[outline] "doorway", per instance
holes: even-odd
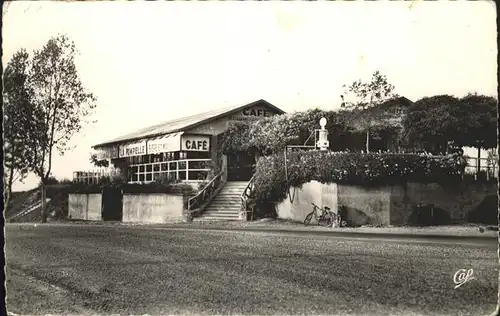
[[[122,192],[120,188],[116,188],[104,187],[102,193],[102,217],[103,221],[122,221],[123,211],[123,196]]]
[[[227,181],[249,181],[252,177],[255,171],[255,155],[244,151],[243,151],[227,155]]]

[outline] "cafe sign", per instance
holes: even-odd
[[[143,141],[137,142],[120,145],[119,150],[119,157],[127,157],[145,155],[146,153],[146,142],[145,140]]]
[[[182,151],[209,151],[210,149],[210,136],[200,135],[183,135],[182,137],[181,148]]]
[[[269,108],[258,106],[254,106],[256,107],[251,107],[243,109],[240,113],[237,114],[232,117],[233,120],[243,121],[254,120],[270,117],[276,114],[272,110],[271,112]]]
[[[248,117],[269,117],[273,115],[274,113],[269,112],[267,109],[259,108],[255,108],[251,107],[253,108],[248,108],[243,110],[242,112],[243,116]]]

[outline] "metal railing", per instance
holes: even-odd
[[[246,213],[248,213],[249,209],[249,200],[251,196],[253,190],[255,186],[254,187],[255,178],[255,174],[254,174],[248,183],[243,192],[240,198],[241,198],[241,210]],[[253,220],[253,208],[251,208],[251,220]]]
[[[113,177],[122,175],[120,169],[116,168],[104,168],[102,169],[97,169],[89,171],[77,171],[73,172],[73,181],[79,183],[92,184],[96,184],[100,182],[103,177]]]
[[[476,179],[479,173],[484,173],[487,179],[494,178],[498,178],[498,160],[496,164],[491,163],[490,159],[486,158],[467,157],[467,165],[465,169],[465,175],[474,175]]]
[[[222,171],[214,177],[205,187],[194,196],[188,200],[188,213],[198,209],[202,206],[215,194],[216,190],[220,188],[225,182],[225,173]]]
[[[129,183],[145,183],[154,182],[157,176],[165,175],[169,178],[176,180],[187,181],[194,181],[192,180],[201,181],[205,179],[194,178],[190,178],[190,172],[201,173],[199,172],[208,174],[211,168],[207,167],[200,168],[191,166],[191,164],[200,163],[208,164],[212,159],[182,159],[180,160],[176,160],[157,162],[129,165],[129,169],[137,168],[137,172],[132,172],[132,179],[129,178]]]

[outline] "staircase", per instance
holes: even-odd
[[[218,221],[239,220],[239,214],[241,206],[241,196],[243,192],[248,184],[246,181],[227,181],[219,192],[205,209],[200,217],[195,217],[192,221]]]

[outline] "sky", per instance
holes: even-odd
[[[397,2],[288,2],[98,2],[14,1],[4,5],[2,63],[6,64],[15,52],[22,48],[32,51],[40,48],[52,37],[62,33],[68,35],[75,43],[80,53],[75,62],[83,84],[98,98],[94,119],[98,121],[88,126],[71,140],[74,149],[62,156],[54,154],[53,176],[71,179],[73,171],[92,169],[89,159],[91,146],[153,124],[175,118],[232,105],[245,104],[262,98],[287,112],[304,110],[312,108],[335,109],[340,107],[342,86],[358,79],[367,80],[375,70],[380,70],[395,87],[395,92],[414,101],[426,96],[449,94],[459,97],[471,92],[497,96],[497,77],[496,12],[494,3],[487,1],[431,2],[425,1]],[[31,175],[24,182],[14,184],[14,190],[25,190],[35,187],[39,181]]]

